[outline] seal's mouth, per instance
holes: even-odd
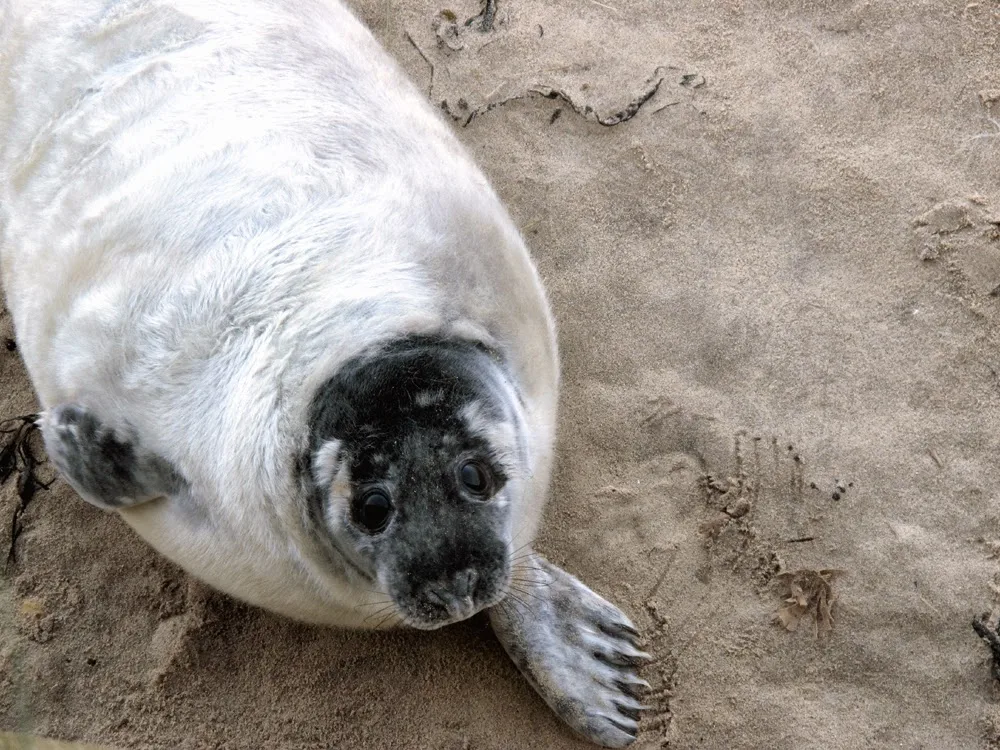
[[[421,599],[412,599],[405,603],[397,601],[397,607],[402,617],[402,625],[421,630],[434,630],[466,620],[483,611],[497,605],[505,598],[510,581],[510,572],[508,571],[491,589],[488,596],[480,595],[459,597],[447,591],[437,590],[425,591]]]
[[[438,618],[427,618],[419,615],[415,616],[408,614],[404,616],[403,625],[422,630],[436,630],[468,619],[480,612],[493,606],[503,599],[498,596],[495,601],[474,605],[470,603],[469,608]]]
[[[410,617],[406,617],[403,621],[403,625],[420,630],[430,631],[439,629],[462,621],[468,619],[482,609],[481,608],[463,616],[457,616],[445,619],[435,621],[431,621]]]

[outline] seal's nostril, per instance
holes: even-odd
[[[456,573],[453,579],[453,590],[456,597],[461,599],[473,596],[478,578],[478,572],[471,568],[469,568]]]
[[[427,602],[431,604],[446,610],[449,609],[449,602],[451,598],[441,589],[434,585],[428,585],[424,591],[424,597]]]

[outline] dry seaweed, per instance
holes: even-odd
[[[775,578],[784,588],[785,604],[777,611],[776,618],[788,631],[795,631],[805,617],[813,620],[816,636],[822,638],[828,635],[832,630],[834,618],[832,612],[837,597],[832,586],[834,580],[845,573],[841,570],[831,569],[814,570],[802,569],[794,572],[778,574]]]
[[[16,561],[16,542],[22,530],[22,517],[38,490],[48,488],[52,482],[43,482],[37,478],[37,468],[45,459],[40,459],[34,455],[30,443],[32,435],[38,431],[37,413],[6,420],[0,423],[0,487],[15,475],[18,501],[11,518],[9,544],[7,559],[8,567]]]

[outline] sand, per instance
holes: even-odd
[[[492,32],[462,25],[480,11],[476,0],[373,0],[356,6],[381,40],[448,113],[522,226],[552,297],[559,323],[565,373],[557,477],[538,548],[627,610],[641,626],[656,660],[643,674],[656,687],[636,748],[1000,748],[1000,716],[988,649],[970,627],[980,613],[1000,614],[1000,296],[1000,13],[993,2],[836,2],[500,0]],[[115,517],[90,508],[59,482],[28,506],[14,564],[1,579],[0,728],[125,748],[415,748],[442,749],[582,748],[518,675],[481,618],[437,633],[350,634],[297,625],[208,591],[156,555]],[[0,347],[0,414],[22,414],[34,406],[18,355]],[[10,518],[17,502],[10,482],[0,496],[0,520]],[[804,606],[784,601],[798,583]],[[630,119],[627,106],[655,89]]]

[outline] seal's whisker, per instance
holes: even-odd
[[[390,599],[385,599],[373,602],[365,603],[358,605],[360,607],[371,607],[381,605],[393,604],[393,601]]]
[[[381,620],[375,625],[373,627],[375,630],[380,629],[390,621],[394,617],[398,617],[401,622],[403,618],[399,613],[395,611],[391,611],[388,615]]]
[[[523,614],[515,607],[511,606],[505,598],[498,606],[503,613],[508,617],[517,620],[519,624],[524,625],[524,619]]]
[[[547,600],[545,598],[534,593],[521,588],[510,586],[509,589],[517,592],[520,594],[531,597],[538,601],[543,602]]]
[[[520,612],[522,618],[527,617],[534,618],[535,614],[531,607],[527,605],[524,601],[519,599],[513,595],[509,595],[508,598],[512,602],[517,604],[516,610]]]
[[[514,560],[521,559],[536,554],[534,550],[531,548],[532,540],[528,541],[515,548],[511,549],[508,554],[508,558],[513,561]],[[514,544],[512,539],[511,546]]]
[[[540,571],[544,570],[543,568],[536,566],[532,560],[528,558],[510,561],[510,565],[513,570],[529,570]]]
[[[533,549],[529,549],[526,551],[522,551],[531,543],[528,543],[511,552],[509,556],[510,560],[517,560],[529,558],[537,554]]]
[[[508,589],[507,596],[506,600],[515,602],[522,606],[529,614],[534,615],[534,610],[528,603],[521,599],[514,593]]]
[[[510,582],[536,589],[545,588],[552,585],[552,581],[542,582],[531,580],[515,578],[512,578]]]
[[[387,611],[383,609],[366,616],[362,622],[367,622],[377,617],[386,615]],[[388,611],[391,615],[392,610],[388,610]]]
[[[520,531],[511,538],[510,543],[512,545],[523,535],[526,530],[524,527]],[[523,547],[525,545],[522,545],[522,549]]]
[[[510,556],[516,555],[530,545],[532,543],[529,541],[510,551]],[[513,539],[512,542],[513,544]]]
[[[530,584],[534,586],[546,586],[551,585],[552,581],[550,580],[542,580],[529,576],[524,576],[512,575],[510,580]],[[516,572],[520,572],[525,569],[520,569]]]
[[[363,622],[367,622],[367,621],[384,614],[388,611],[392,615],[394,612],[393,607],[395,603],[390,603],[371,613],[364,618]]]
[[[522,579],[511,579],[511,583],[507,587],[514,590],[521,591],[527,593],[528,589],[524,584],[532,584],[532,581],[526,581]]]
[[[521,603],[524,604],[525,602],[514,595],[514,592],[509,585],[504,592],[505,600],[512,598]]]

